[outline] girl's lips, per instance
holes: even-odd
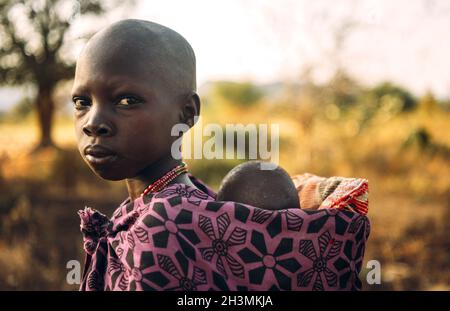
[[[93,165],[104,165],[109,164],[115,160],[116,160],[117,156],[112,150],[104,146],[100,145],[88,145],[84,150],[84,152],[86,156],[87,161]]]
[[[117,156],[113,154],[107,155],[101,155],[103,156],[97,155],[87,154],[86,157],[87,161],[92,164],[95,165],[102,165],[109,164],[113,162],[117,159]]]

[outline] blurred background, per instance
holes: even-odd
[[[450,290],[450,70],[450,40],[445,39],[450,28],[450,1],[426,0],[257,1],[158,0],[150,1],[0,0],[0,290],[76,290],[79,286],[66,283],[66,263],[73,259],[83,262],[82,243],[77,212],[87,204],[109,214],[128,196],[123,182],[107,182],[96,177],[83,162],[76,149],[70,93],[75,60],[83,45],[92,34],[112,22],[126,18],[139,18],[161,23],[179,32],[192,44],[197,56],[199,93],[202,99],[202,123],[276,123],[280,125],[280,163],[292,175],[307,172],[322,176],[362,177],[369,179],[372,229],[364,261],[375,259],[381,263],[382,280],[380,285],[368,285],[365,281],[367,270],[361,272],[365,290]],[[221,179],[239,161],[215,160],[188,160],[191,171],[216,189]]]

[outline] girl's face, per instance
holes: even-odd
[[[170,156],[171,146],[176,137],[171,136],[171,127],[181,121],[180,105],[178,105],[176,95],[166,90],[170,89],[165,81],[149,68],[147,60],[131,59],[122,55],[98,56],[93,53],[84,53],[78,60],[72,93],[74,108],[75,126],[78,148],[83,158],[94,172],[100,177],[110,180],[120,180],[137,176],[145,168],[156,161],[164,157]]]

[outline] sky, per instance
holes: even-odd
[[[315,82],[326,82],[338,67],[344,68],[359,81],[369,86],[388,80],[409,88],[416,96],[421,96],[429,90],[441,98],[450,98],[450,43],[448,31],[450,27],[450,0],[314,0],[277,0],[137,0],[137,7],[114,11],[101,21],[80,20],[71,35],[75,37],[81,34],[85,29],[98,28],[123,18],[140,18],[160,23],[177,31],[190,42],[196,52],[198,85],[214,80],[250,80],[260,83],[267,83],[298,80],[308,68]],[[13,99],[17,92],[10,89],[2,89],[0,93],[0,107],[4,102],[3,98]],[[82,46],[68,45],[68,52],[76,56]]]
[[[419,96],[430,90],[440,97],[450,97],[450,1],[414,0],[320,0],[316,1],[288,0],[229,0],[225,1],[203,0],[180,1],[168,0],[149,0],[140,2],[132,17],[151,20],[168,26],[185,36],[192,45],[197,55],[199,83],[216,79],[250,79],[265,83],[287,79],[296,80],[306,68],[311,68],[316,81],[326,81],[339,64],[360,80],[370,85],[386,80],[391,80],[409,88]]]

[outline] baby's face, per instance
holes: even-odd
[[[165,83],[158,72],[152,71],[151,60],[146,59],[132,58],[128,52],[123,53],[103,51],[99,53],[87,51],[83,53],[78,61],[72,92],[74,106],[75,126],[78,148],[83,158],[94,172],[102,178],[110,180],[120,180],[137,176],[142,170],[159,159],[170,155],[171,145],[176,138],[171,136],[171,129],[173,125],[179,122],[179,111],[176,104],[176,99]]]

